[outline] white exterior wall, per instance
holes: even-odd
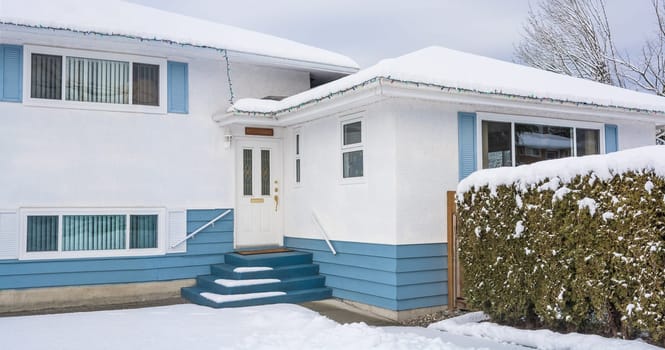
[[[156,56],[189,64],[189,114],[150,114],[28,106],[21,103],[0,102],[0,181],[4,184],[0,193],[0,209],[15,209],[22,207],[158,207],[201,208],[234,207],[234,152],[224,147],[224,132],[210,117],[215,113],[226,111],[229,105],[229,92],[225,63],[221,55],[214,58],[195,58],[192,54],[206,51],[163,46],[153,52]],[[231,74],[235,98],[274,95],[290,95],[309,88],[309,74],[305,72],[232,63]],[[143,49],[139,44],[117,43],[97,38],[40,37],[32,35],[29,42],[79,49],[93,47],[116,52],[151,54],[153,45]],[[1,40],[15,45],[27,42],[15,33],[8,33]],[[24,74],[29,74],[29,67],[24,67]]]
[[[320,239],[319,230],[311,220],[311,211],[316,209],[331,239],[359,242],[394,244],[442,243],[447,241],[446,192],[456,190],[458,182],[458,131],[457,120],[459,111],[494,113],[520,117],[523,122],[533,118],[551,118],[562,120],[616,124],[619,131],[619,150],[653,144],[655,123],[630,119],[609,119],[603,116],[563,113],[552,110],[535,112],[521,107],[512,108],[465,105],[406,98],[391,98],[372,105],[364,110],[367,141],[364,151],[366,183],[347,185],[340,184],[341,174],[339,115],[329,116],[299,126],[288,128],[285,137],[285,178],[289,184],[286,201],[286,236]],[[294,130],[301,130],[302,156],[302,184],[294,187]]]
[[[287,185],[285,195],[285,235],[295,237],[321,239],[320,231],[313,221],[311,212],[316,211],[331,240],[389,244],[397,244],[395,211],[396,189],[395,118],[388,105],[375,104],[348,112],[332,115],[287,129],[284,145],[285,155],[285,180]],[[364,178],[359,181],[345,182],[342,178],[341,137],[341,120],[350,114],[363,118],[364,130]],[[294,131],[298,128],[301,132],[301,185],[295,185],[295,158]]]
[[[397,214],[397,244],[434,243],[447,242],[446,212],[446,191],[456,191],[458,179],[458,146],[457,109],[448,104],[416,100],[398,99],[391,102],[397,118]]]

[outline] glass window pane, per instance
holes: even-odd
[[[343,124],[343,144],[346,145],[361,143],[362,138],[361,135],[361,121],[347,124]]]
[[[300,183],[301,179],[301,163],[300,159],[296,159],[296,182],[299,183]]]
[[[243,152],[243,195],[248,196],[253,195],[252,184],[252,149],[244,149]]]
[[[572,156],[572,128],[542,125],[526,124],[519,124],[515,123],[515,133],[516,165],[528,164],[543,160],[554,159]]]
[[[140,63],[133,63],[133,99],[132,103],[136,105],[142,105],[159,106],[159,65],[146,64]]]
[[[296,134],[296,155],[299,155],[300,153],[300,135],[298,134]]]
[[[261,150],[261,195],[267,196],[270,195],[270,150]]]
[[[600,152],[600,131],[592,129],[581,129],[577,128],[576,131],[576,138],[577,156],[581,156],[599,154]]]
[[[125,215],[67,215],[63,216],[62,239],[62,251],[107,250],[125,249],[126,230]]]
[[[153,248],[157,248],[157,235],[158,215],[130,215],[130,249]]]
[[[66,57],[67,64],[66,92],[65,96],[66,100],[88,102],[120,104],[129,104],[129,63],[127,62],[105,60],[76,57]]]
[[[343,178],[358,177],[363,177],[363,150],[356,151],[348,152],[343,153]]]
[[[27,216],[27,240],[26,251],[29,252],[58,251],[58,216]]]
[[[38,54],[31,54],[31,98],[46,99],[62,99],[62,56]]]
[[[482,121],[482,145],[483,149],[482,154],[483,160],[483,168],[494,168],[512,165],[511,138],[511,123],[486,121]]]

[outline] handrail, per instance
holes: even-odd
[[[208,226],[212,225],[220,219],[229,214],[232,210],[230,209],[225,211],[225,212],[214,218],[207,223],[197,229],[178,242],[172,245],[171,244],[171,248],[174,248],[179,245],[198,234],[200,232],[207,228]]]
[[[331,243],[328,237],[325,229],[321,223],[320,222],[318,217],[315,212],[312,212],[313,221],[318,225],[323,236],[327,244],[333,255],[336,255],[337,253],[335,249]]]

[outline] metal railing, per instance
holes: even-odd
[[[194,231],[175,244],[171,245],[171,248],[174,248],[186,241],[195,236],[202,231],[230,213],[233,210],[229,209],[224,212],[211,220]]]
[[[321,233],[333,255],[336,255],[337,253],[335,249],[331,243],[326,232],[325,228],[324,228],[315,212],[313,210],[312,215],[313,221],[317,224],[320,229]]]

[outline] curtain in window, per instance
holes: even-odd
[[[125,249],[125,244],[126,230],[125,215],[74,215],[70,216],[63,216],[62,239],[62,251],[102,250]]]
[[[139,248],[157,248],[157,215],[130,215],[130,249]]]
[[[159,65],[146,64],[140,63],[133,63],[133,99],[132,103],[138,105],[142,105],[159,106]]]
[[[27,221],[27,242],[26,251],[31,252],[56,251],[58,250],[58,216],[28,216]]]
[[[129,104],[129,63],[127,62],[82,58],[78,57],[67,57],[66,100],[88,102],[110,103],[117,104]]]
[[[62,56],[39,54],[31,54],[31,98],[46,99],[62,99]]]

